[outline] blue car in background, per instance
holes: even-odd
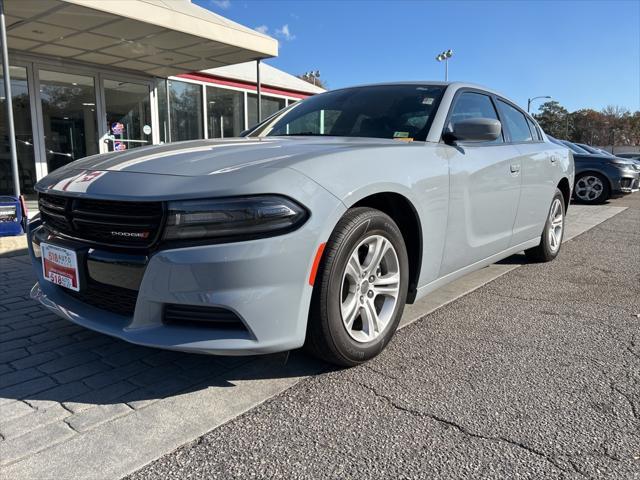
[[[580,146],[565,140],[561,140],[548,136],[552,142],[564,146],[572,151],[575,165],[574,198],[578,201],[588,204],[598,204],[603,203],[612,197],[637,191],[639,187],[640,168],[634,163],[628,160],[603,154],[595,154]]]

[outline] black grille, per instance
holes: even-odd
[[[91,305],[97,308],[125,316],[133,316],[138,295],[138,291],[105,284],[89,279],[89,282],[83,290],[79,292],[65,289],[64,292],[85,303]]]
[[[40,194],[39,199],[39,209],[45,226],[50,230],[61,235],[104,245],[115,246],[145,248],[150,247],[158,238],[162,227],[163,213],[163,207],[161,202],[130,202],[98,200],[83,198],[75,198],[46,194]]]
[[[177,304],[166,304],[164,308],[164,315],[163,320],[165,324],[175,324],[213,328],[234,329],[240,329],[245,330],[244,325],[238,316],[232,311],[219,307],[197,306]]]

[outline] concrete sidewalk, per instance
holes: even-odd
[[[298,353],[274,355],[267,357],[210,357],[155,350],[131,345],[81,328],[56,317],[29,299],[27,294],[35,279],[26,255],[0,258],[0,466],[3,479],[119,478],[207,432],[326,367]],[[404,326],[519,266],[521,260],[517,257],[483,269],[437,291],[406,310],[402,322]],[[566,240],[619,213],[624,208],[608,205],[596,207],[572,206],[569,212]]]

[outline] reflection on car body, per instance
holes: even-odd
[[[466,83],[417,82],[363,86],[332,91],[296,103],[253,128],[243,138],[186,142],[94,156],[70,164],[38,182],[40,215],[29,227],[31,255],[39,279],[31,294],[60,316],[82,325],[138,344],[200,353],[247,354],[275,352],[306,346],[315,354],[339,365],[354,365],[372,358],[384,348],[397,328],[404,305],[465,274],[520,251],[537,261],[550,261],[560,252],[565,216],[575,176],[571,151],[550,141],[532,118],[498,92]],[[56,274],[73,276],[80,286],[77,292],[56,284],[43,276],[42,244],[59,247],[63,258],[76,258]],[[78,186],[79,178],[92,178]]]

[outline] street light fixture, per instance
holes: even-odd
[[[307,72],[302,75],[307,81],[312,81],[312,82],[315,87],[316,83],[316,80],[320,78],[320,71],[318,70],[314,70],[316,71],[311,71]]]
[[[545,99],[550,99],[553,97],[549,96],[538,96],[530,98],[529,97],[528,102],[527,113],[530,113],[530,107],[533,100],[544,98]]]
[[[435,59],[439,62],[445,61],[445,81],[448,81],[448,61],[453,55],[453,50],[449,49],[437,55]]]

